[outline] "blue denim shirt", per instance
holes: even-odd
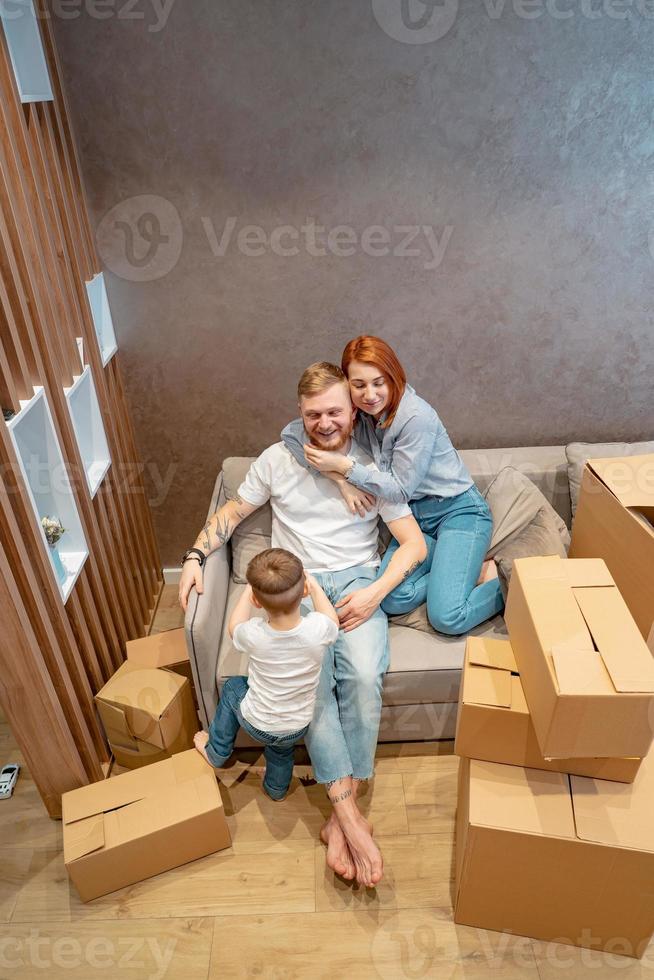
[[[473,484],[470,474],[453,445],[441,420],[433,408],[407,384],[392,424],[386,429],[365,413],[359,412],[355,428],[355,438],[375,461],[380,472],[372,471],[357,463],[351,469],[347,478],[350,483],[390,502],[406,502],[429,496],[453,497],[467,491]],[[281,438],[299,463],[307,467],[303,447],[306,437],[301,419],[296,419],[283,430]]]

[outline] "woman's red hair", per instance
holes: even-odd
[[[406,387],[406,375],[395,352],[386,341],[378,337],[367,335],[362,335],[350,341],[345,347],[342,357],[342,370],[348,378],[350,364],[354,361],[373,365],[378,368],[385,378],[390,390],[390,398],[387,410],[387,417],[382,427],[387,428],[392,422]]]

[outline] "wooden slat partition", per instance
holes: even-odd
[[[0,39],[0,403],[16,414],[38,386],[44,387],[90,553],[65,604],[36,520],[7,426],[0,420],[0,701],[50,815],[59,817],[61,792],[102,777],[102,766],[110,757],[92,697],[123,661],[126,641],[145,634],[162,586],[161,566],[119,368],[119,352],[103,367],[85,285],[100,269],[87,212],[56,51],[48,17],[39,20],[55,101],[22,105],[19,98],[2,28]],[[91,500],[64,392],[82,370],[76,339],[83,338],[84,360],[91,367],[113,465]]]

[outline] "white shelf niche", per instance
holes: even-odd
[[[41,34],[36,16],[33,0],[0,0],[0,15],[21,100],[24,103],[53,100],[53,96],[48,68],[43,47]]]
[[[64,602],[67,600],[88,555],[88,547],[53,422],[51,413],[43,387],[38,387],[30,400],[20,402],[21,409],[7,424],[21,470],[25,481],[45,550],[50,559]],[[66,574],[65,581],[60,581],[41,523],[44,516],[58,517],[66,530],[59,543],[58,549]]]
[[[87,365],[81,375],[75,378],[72,386],[64,390],[85,472],[90,495],[94,497],[111,464],[111,458],[91,368]]]
[[[94,278],[86,283],[86,287],[91,309],[94,325],[100,348],[103,365],[104,367],[118,350],[111,313],[109,305],[103,273],[98,273]]]

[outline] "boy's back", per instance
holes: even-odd
[[[313,714],[322,661],[327,648],[337,640],[338,627],[329,617],[319,612],[309,612],[294,629],[279,630],[261,618],[253,618],[236,626],[233,635],[234,647],[249,656],[248,679],[248,692],[241,703],[242,716],[255,728],[261,731],[275,733],[295,731],[309,724]]]

